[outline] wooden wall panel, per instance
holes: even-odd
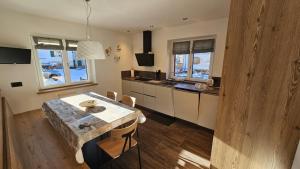
[[[4,157],[5,159],[4,152],[4,145],[5,147],[4,142],[4,125],[3,121],[4,122],[3,118],[4,116],[2,108],[1,95],[1,89],[0,91],[0,169],[3,169],[4,167]]]
[[[213,144],[211,163],[211,168],[216,169],[290,169],[299,139],[300,135],[300,17],[300,0],[231,0],[231,6],[224,62],[219,111]]]
[[[23,159],[21,155],[21,150],[19,147],[20,145],[18,141],[22,141],[21,140],[17,140],[17,136],[15,130],[13,112],[10,106],[5,99],[6,98],[2,98],[3,102],[2,104],[5,108],[3,114],[4,112],[4,116],[5,120],[4,119],[6,132],[5,134],[6,138],[7,154],[7,169],[23,169]]]

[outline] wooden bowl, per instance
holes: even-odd
[[[79,104],[79,106],[89,108],[95,107],[96,105],[96,100],[86,100],[88,101],[84,101]]]

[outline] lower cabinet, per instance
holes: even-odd
[[[129,95],[136,98],[136,104],[143,106],[144,106],[144,95],[136,92],[131,91]]]
[[[156,107],[157,108],[153,109],[164,114],[174,117],[173,97],[172,91],[173,89],[169,87],[165,87],[157,86],[156,89]]]
[[[164,114],[191,122],[210,129],[214,130],[215,126],[218,109],[218,100],[219,96],[204,93],[200,93],[200,98],[198,92],[191,92],[182,90],[174,89],[174,88],[156,85],[146,84],[139,82],[135,82],[123,80],[122,85],[123,94],[129,95],[136,98],[136,104],[156,111],[160,112]]]
[[[144,98],[144,102],[142,106],[143,106],[150,109],[155,110],[156,106],[156,97],[152,96],[150,96],[144,95],[143,98]]]
[[[131,93],[130,94],[131,90],[131,86],[130,88],[131,85],[131,82],[126,80],[122,80],[122,94],[125,95],[130,95]]]
[[[175,117],[197,124],[198,114],[199,95],[199,93],[185,91],[174,89],[173,92],[174,101],[174,105]]]
[[[202,94],[201,92],[200,97],[199,113],[198,120],[198,125],[214,130],[216,122],[216,120],[218,109],[218,102],[219,96],[207,94]]]

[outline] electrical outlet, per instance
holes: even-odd
[[[11,87],[15,88],[13,87],[19,87],[23,86],[22,83],[23,82],[11,82]]]

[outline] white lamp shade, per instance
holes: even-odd
[[[96,41],[84,40],[86,41],[79,41],[77,45],[77,57],[79,58],[92,59],[90,60],[97,59],[105,59],[106,57],[105,52],[103,46],[100,42]]]

